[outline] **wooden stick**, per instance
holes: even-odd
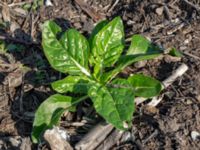
[[[87,2],[86,4],[83,0],[75,0],[76,3],[80,6],[82,10],[88,14],[95,22],[96,20],[96,22],[104,19],[104,16],[103,16],[96,12],[93,8],[88,5],[87,6]]]
[[[92,150],[96,148],[108,135],[112,131],[114,127],[110,124],[106,124],[103,122],[101,122],[95,126],[83,139],[76,144],[75,149],[78,150]]]
[[[174,72],[174,73],[162,82],[162,83],[164,87],[165,88],[166,88],[174,82],[177,78],[181,76],[188,70],[188,66],[187,65],[183,63],[183,64],[180,65]],[[153,97],[151,102],[147,105],[151,106],[155,106],[162,100],[162,96],[155,96],[157,97]],[[148,98],[139,97],[138,96],[135,100],[136,105],[138,105],[145,101]]]
[[[46,130],[44,134],[44,138],[49,144],[52,150],[73,150],[73,149],[69,143],[68,143],[66,139],[67,137],[66,138],[66,133],[61,130],[57,127],[53,127],[53,129]]]
[[[200,7],[197,7],[199,6],[192,4],[194,3],[187,1],[189,0],[182,0],[189,5],[194,8],[198,11],[200,11]]]
[[[118,4],[119,0],[116,0],[112,6],[108,11],[109,12],[110,12],[114,9],[117,4]]]
[[[188,70],[188,66],[186,64],[182,64],[182,65],[178,67],[178,69],[174,71],[174,73],[162,82],[164,86],[164,88],[166,88],[174,82],[177,78],[181,76]],[[155,96],[157,97],[153,97],[153,99],[146,105],[154,107],[157,106],[160,102],[162,100],[163,96]]]
[[[107,140],[105,140],[96,148],[94,149],[97,150],[108,150],[109,149],[116,144],[116,141],[119,141],[122,137],[122,136],[124,133],[124,131],[115,130],[105,139]]]

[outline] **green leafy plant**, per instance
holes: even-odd
[[[42,45],[46,56],[49,62],[54,69],[60,72],[68,75],[63,79],[56,81],[51,84],[53,89],[59,93],[51,96],[41,104],[35,114],[32,133],[32,140],[36,143],[38,142],[43,132],[47,129],[58,123],[60,117],[65,110],[74,110],[76,105],[83,100],[90,98],[98,114],[104,118],[109,123],[121,130],[127,130],[131,125],[132,117],[135,110],[134,101],[134,97],[142,97],[149,98],[159,94],[162,89],[161,83],[155,79],[141,74],[135,74],[125,79],[117,76],[124,68],[138,61],[152,59],[163,53],[158,48],[154,46],[145,38],[140,35],[133,35],[129,49],[124,52],[125,44],[124,29],[122,21],[120,17],[116,17],[111,22],[103,21],[97,24],[88,40],[75,29],[70,29],[66,31],[58,38],[58,33],[60,36],[61,29],[57,24],[52,21],[45,22],[43,26],[42,37]],[[66,93],[74,93],[81,97],[73,97],[62,95],[60,95]]]
[[[170,52],[169,50],[169,55],[177,57],[182,57],[184,55],[182,53],[175,48],[171,48]]]

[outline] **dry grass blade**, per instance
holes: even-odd
[[[6,6],[5,4],[1,7],[3,7],[2,10],[2,15],[4,22],[10,22],[11,20],[10,10],[7,4]]]

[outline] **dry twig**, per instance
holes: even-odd
[[[187,52],[184,52],[182,53],[188,56],[193,57],[195,59],[199,60],[200,62],[200,57],[197,56]]]
[[[114,127],[110,124],[106,124],[101,122],[102,123],[97,124],[81,141],[76,144],[75,148],[78,150],[91,150],[96,148],[99,144],[100,143],[106,138],[108,134],[112,131]]]
[[[199,6],[192,4],[194,3],[187,1],[189,0],[182,0],[189,5],[194,8],[198,11],[200,11],[200,7],[197,7]]]
[[[175,70],[173,74],[163,81],[162,83],[164,87],[165,88],[166,88],[174,82],[177,78],[181,76],[188,70],[188,66],[185,64],[180,65],[176,70]],[[152,101],[147,105],[156,106],[162,99],[162,94],[161,96],[157,96],[152,98]],[[137,105],[138,105],[145,101],[147,99],[145,98],[139,97],[135,99],[136,106]]]
[[[116,0],[112,6],[108,11],[109,12],[110,12],[114,9],[117,4],[118,4],[119,0]]]
[[[87,3],[86,3],[82,0],[75,0],[75,1],[81,8],[84,12],[85,12],[95,21],[103,20],[105,18],[103,16],[98,13],[92,8],[87,5]]]
[[[45,139],[49,144],[52,150],[73,150],[73,148],[71,146],[62,135],[62,133],[60,133],[60,131],[58,127],[54,127],[53,129],[46,130],[44,134],[44,137]]]

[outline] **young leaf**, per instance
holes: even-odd
[[[153,78],[146,76],[145,76],[141,74],[136,74],[134,75],[129,77],[128,79],[129,83],[133,86],[135,95],[140,97],[144,97],[148,98],[158,95],[162,89],[162,84],[157,80]]]
[[[82,99],[75,100],[68,96],[64,96],[59,94],[56,94],[51,96],[40,105],[35,114],[35,118],[34,120],[32,134],[31,136],[34,143],[38,143],[40,137],[45,130],[52,127],[54,125],[58,123],[60,117],[65,110],[70,108],[71,107],[75,104],[81,101]]]
[[[155,51],[154,53],[148,54],[131,55],[125,55],[120,57],[117,63],[115,68],[109,72],[105,73],[101,76],[101,82],[103,83],[108,82],[114,78],[115,78],[116,75],[120,72],[126,67],[132,64],[133,63],[144,60],[147,60],[152,59],[158,56],[163,52],[160,51]]]
[[[96,35],[104,26],[108,24],[108,21],[106,20],[102,20],[104,21],[100,21],[95,27],[92,31],[92,32],[89,39],[90,47],[92,50],[92,44],[93,40]]]
[[[131,87],[127,81],[122,79],[118,79],[114,81],[113,80],[113,84],[116,84],[123,87],[116,87],[118,88],[113,87],[109,87],[107,88],[103,86],[97,84],[91,87],[89,91],[89,95],[93,102],[95,108],[98,113],[108,122],[114,125],[116,128],[124,130],[128,128],[124,125],[126,124],[130,125],[132,117],[134,110],[134,97],[133,90],[129,87]],[[124,86],[128,87],[130,88],[124,88]]]
[[[56,91],[60,93],[72,92],[74,93],[87,94],[87,90],[89,85],[89,83],[85,77],[79,76],[67,76],[67,77],[61,80],[56,81],[51,84],[52,88]]]
[[[184,55],[182,53],[175,48],[172,48],[169,53],[169,55],[177,57],[182,57]]]
[[[100,21],[95,27],[92,31],[92,32],[88,41],[89,41],[90,48],[92,49],[92,43],[94,39],[94,38],[99,31],[106,25],[108,24],[108,21],[106,20],[102,20],[104,21]],[[91,66],[93,66],[95,61],[94,60],[93,56],[91,54],[89,60]]]
[[[123,50],[124,46],[124,30],[122,21],[120,17],[117,17],[114,19],[101,29],[95,36],[92,42],[92,54],[91,54],[94,59],[96,67],[95,68],[95,74],[97,74],[100,72],[102,72],[103,68],[112,66],[117,60],[121,54]]]
[[[84,36],[82,36],[79,32],[74,29],[71,29],[65,32],[62,36],[60,40],[57,39],[57,35],[61,30],[61,28],[55,23],[51,21],[46,21],[43,27],[42,38],[42,45],[46,56],[52,67],[57,70],[64,73],[68,73],[73,75],[77,75],[78,74],[83,73],[88,76],[90,76],[88,69],[89,45],[87,41]]]
[[[160,48],[159,48],[156,46],[155,46],[148,40],[144,37],[140,35],[133,35],[132,37],[131,44],[127,52],[127,55],[135,55],[139,56],[139,55],[143,56],[152,54],[159,53],[161,52]]]
[[[147,39],[140,35],[133,35],[132,37],[131,44],[127,52],[127,55],[131,55],[144,54],[148,53],[149,47],[151,45],[150,41],[147,40]]]

